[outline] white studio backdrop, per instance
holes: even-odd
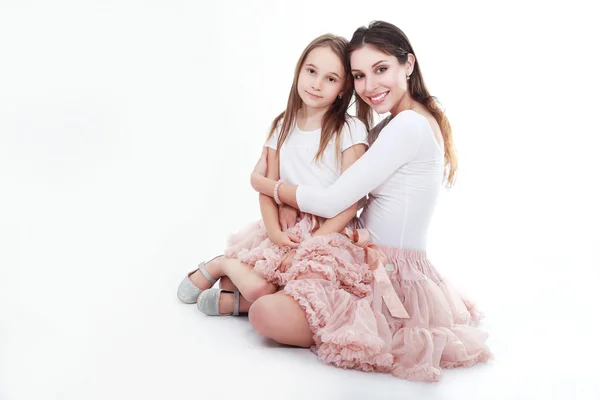
[[[220,253],[229,234],[260,217],[257,196],[249,186],[249,176],[272,120],[285,107],[295,64],[302,50],[315,37],[328,31],[350,38],[356,28],[379,18],[401,27],[413,43],[428,89],[443,103],[453,127],[460,163],[457,186],[442,195],[430,229],[429,255],[440,270],[474,298],[489,316],[490,345],[497,354],[525,354],[544,366],[555,361],[553,373],[570,384],[583,379],[582,397],[591,392],[597,372],[582,365],[592,365],[592,333],[598,322],[590,315],[599,276],[598,154],[600,142],[597,120],[598,64],[593,37],[599,37],[594,16],[586,2],[475,2],[339,1],[293,2],[259,1],[206,2],[157,0],[85,2],[0,1],[0,397],[37,392],[28,385],[27,369],[38,371],[40,394],[47,388],[59,388],[54,360],[63,359],[63,372],[74,374],[91,350],[89,339],[120,295],[141,290],[149,276],[180,277],[199,261]],[[500,374],[514,381],[517,374],[531,373],[529,361]],[[500,356],[494,368],[505,367]]]

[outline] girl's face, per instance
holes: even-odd
[[[337,96],[342,94],[345,73],[343,65],[338,56],[329,47],[317,47],[308,54],[299,74],[297,86],[297,90],[299,95],[306,106],[316,109],[327,109],[336,100]]]
[[[407,78],[412,71],[413,64],[410,60],[405,64],[400,64],[396,57],[384,53],[369,45],[365,45],[351,53],[351,65],[355,91],[361,98],[379,114],[383,114],[387,112],[394,112],[407,90],[408,85]]]

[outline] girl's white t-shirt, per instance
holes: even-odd
[[[336,160],[336,142],[335,135],[328,144],[321,158],[317,161],[315,157],[319,148],[320,142],[321,129],[310,131],[302,131],[296,125],[282,146],[279,157],[280,163],[280,177],[287,183],[297,185],[307,185],[313,187],[325,188],[333,184],[341,174],[342,153],[349,148],[358,144],[368,145],[367,137],[368,133],[365,125],[356,117],[348,116],[347,121],[341,133],[340,152]],[[276,150],[279,136],[278,129],[265,146]]]

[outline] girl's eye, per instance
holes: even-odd
[[[381,67],[377,68],[376,72],[378,73],[382,73],[386,71],[387,69],[387,67]]]
[[[335,78],[330,77],[329,79],[328,77],[329,82],[333,82],[332,83],[336,82]]]
[[[307,71],[311,74],[312,74],[316,71],[314,69],[310,68],[308,68]]]
[[[356,74],[355,76],[354,74],[354,79],[357,80],[362,78],[364,76],[361,74]]]

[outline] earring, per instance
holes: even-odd
[[[340,99],[342,98],[342,95],[338,95],[337,98]]]
[[[410,75],[407,75],[407,81],[410,80]]]

